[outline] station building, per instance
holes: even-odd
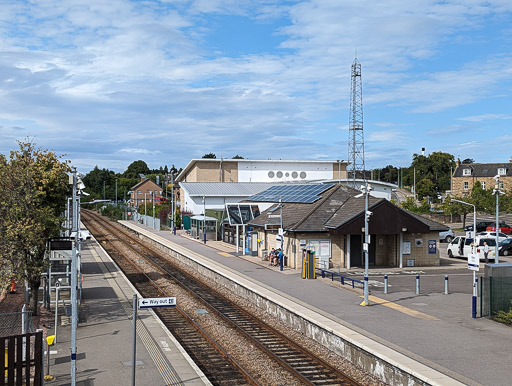
[[[284,229],[283,249],[286,256],[285,265],[292,268],[301,269],[304,249],[314,250],[318,266],[327,269],[347,269],[364,266],[363,245],[364,240],[365,198],[361,192],[342,184],[312,184],[307,188],[291,187],[292,191],[287,193],[285,186],[279,192],[275,187],[247,199],[249,203],[273,202],[272,206],[247,223],[253,230],[252,237],[258,238],[256,243],[249,241],[249,245],[257,245],[257,255],[261,257],[271,249],[280,247],[281,241],[277,241],[279,228]],[[371,240],[369,248],[369,262],[370,266],[392,267],[415,266],[436,266],[440,264],[439,253],[439,232],[448,228],[443,225],[398,207],[386,199],[368,196],[368,210],[372,213],[369,219],[369,231]]]

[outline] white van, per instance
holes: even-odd
[[[463,257],[467,258],[472,251],[473,243],[473,239],[462,236],[457,236],[449,243],[447,249],[448,257],[452,258],[455,257]],[[488,260],[495,260],[495,251],[496,239],[484,237],[476,236],[476,253],[479,257],[480,260],[485,260],[483,248],[485,241],[489,248]]]

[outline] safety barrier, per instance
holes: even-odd
[[[331,276],[331,280],[333,281],[335,276],[340,277],[340,281],[342,285],[345,285],[345,280],[351,281],[352,287],[353,288],[355,288],[355,283],[359,283],[359,284],[363,285],[363,282],[359,280],[344,276],[339,273],[333,272],[328,270],[317,268],[317,270],[321,271],[322,278],[325,278],[327,274]]]

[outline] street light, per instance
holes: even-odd
[[[115,206],[117,207],[118,200],[117,189],[117,183],[118,179],[116,177],[115,182]]]
[[[280,263],[280,271],[283,271],[284,263],[284,255],[283,248],[284,238],[283,219],[282,210],[283,206],[282,204],[282,200],[280,197],[279,201],[280,213],[280,221],[281,241],[281,246],[280,250],[281,254]]]
[[[364,301],[360,304],[363,306],[370,306],[369,299],[368,277],[369,275],[369,246],[370,242],[369,233],[369,218],[373,213],[368,209],[369,205],[369,194],[372,189],[370,185],[366,179],[365,184],[361,186],[361,190],[365,197],[365,218],[364,229],[365,241],[363,245],[365,260],[364,288]]]
[[[205,196],[203,196],[203,210],[204,214],[203,223],[203,239],[205,245],[206,243],[206,229],[205,225],[206,219],[205,199]]]
[[[495,188],[492,193],[492,194],[496,196],[496,225],[495,229],[496,233],[495,257],[495,264],[499,264],[499,254],[498,247],[499,241],[498,243],[499,229],[499,196],[500,194],[504,194],[505,193],[499,190],[500,178],[499,174],[497,174],[497,175],[493,177],[495,179],[496,183]]]
[[[474,213],[473,226],[473,233],[472,254],[475,255],[476,243],[476,206],[473,204],[455,199],[451,199],[451,201],[463,204],[472,206],[473,208]],[[472,318],[476,318],[476,307],[477,291],[476,276],[476,272],[477,271],[473,270],[473,285],[472,308]],[[479,257],[477,257],[478,259],[478,266],[479,264]]]

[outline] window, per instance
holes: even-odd
[[[138,189],[138,195],[141,195],[142,194],[140,189],[139,191]]]
[[[463,169],[463,176],[470,176],[471,174],[471,169]]]
[[[486,189],[486,182],[484,181],[481,182],[482,189]]]
[[[469,186],[469,184],[466,180],[466,182],[464,182],[464,190],[468,190]]]
[[[497,174],[500,175],[506,175],[506,168],[498,168],[498,170]]]

